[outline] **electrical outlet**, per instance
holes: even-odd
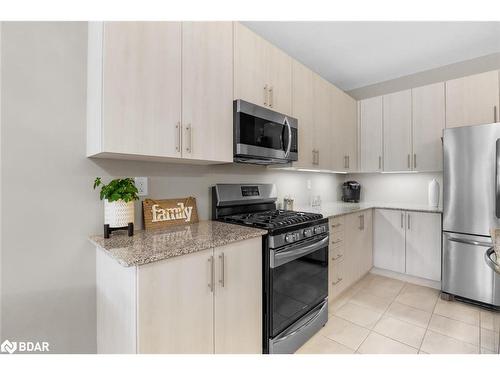
[[[139,196],[144,196],[148,195],[148,178],[146,177],[135,177],[134,180],[135,186],[137,187]]]
[[[307,181],[307,189],[310,190],[311,190],[312,186],[311,180],[309,178]]]

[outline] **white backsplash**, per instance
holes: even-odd
[[[356,174],[348,175],[346,179],[358,181],[361,185],[361,193],[360,200],[364,202],[387,202],[398,203],[419,204],[426,205],[428,202],[428,184],[434,177],[440,185],[440,205],[442,202],[443,176],[441,171],[436,173],[391,173],[381,174],[377,173],[369,174]]]

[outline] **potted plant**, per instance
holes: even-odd
[[[134,201],[139,199],[138,191],[132,178],[115,179],[107,184],[103,184],[101,178],[97,177],[94,182],[94,190],[101,185],[100,199],[104,201],[104,234],[105,238],[109,238],[110,231],[118,229],[128,229],[130,237],[133,233],[134,213]]]

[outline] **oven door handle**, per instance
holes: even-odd
[[[286,158],[289,156],[291,148],[292,140],[292,133],[291,126],[287,117],[285,117],[284,120],[284,124],[287,125],[288,131],[288,145],[284,157]]]
[[[317,312],[311,317],[307,317],[303,318],[293,325],[287,330],[282,333],[274,340],[273,345],[280,342],[286,340],[292,336],[302,331],[306,328],[312,323],[322,314],[323,310],[327,308],[328,304],[326,299],[316,307]]]
[[[328,245],[329,237],[327,236],[319,240],[305,246],[301,245],[294,246],[289,249],[277,252],[273,250],[271,254],[270,263],[270,268],[275,268],[292,261],[303,256],[311,253],[323,248]]]

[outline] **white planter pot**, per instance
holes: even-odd
[[[126,202],[121,200],[110,202],[106,199],[104,203],[104,224],[109,224],[110,229],[111,228],[126,227],[130,223],[134,222],[134,201]]]

